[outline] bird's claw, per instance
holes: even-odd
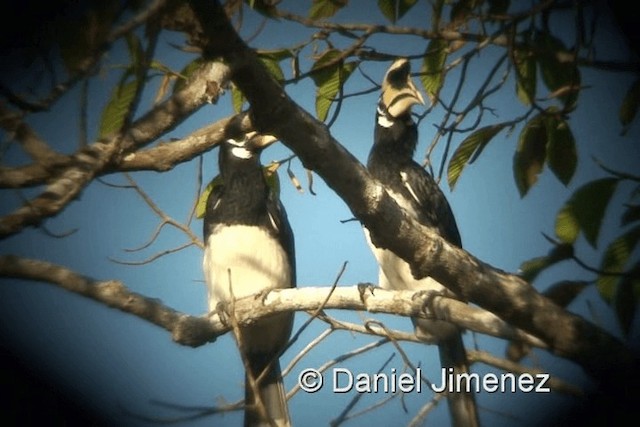
[[[377,287],[371,283],[359,283],[357,286],[359,294],[360,299],[362,303],[365,303],[365,299],[368,293],[369,293],[374,296],[374,289]]]
[[[433,304],[436,297],[444,297],[446,296],[445,292],[437,290],[420,290],[415,292],[412,296],[412,301],[420,300],[421,304],[420,312],[424,312],[427,317],[433,317],[433,311],[434,313]]]
[[[229,326],[228,304],[222,301],[221,301],[219,302],[218,302],[214,310],[210,315],[216,314],[219,316],[220,320],[225,326]]]

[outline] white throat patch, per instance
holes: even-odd
[[[232,155],[238,158],[246,159],[250,159],[253,155],[250,151],[243,147],[233,147],[231,150]]]
[[[245,147],[245,141],[237,141],[231,138],[226,141],[234,146],[231,150],[232,155],[238,158],[244,159],[248,159],[252,157],[253,153]]]
[[[394,121],[390,120],[382,110],[378,107],[377,112],[377,121],[379,125],[385,128],[389,128],[394,125]]]

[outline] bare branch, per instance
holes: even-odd
[[[70,165],[54,177],[46,175],[51,181],[44,192],[10,214],[0,218],[0,239],[17,233],[28,226],[37,226],[45,219],[56,215],[78,196],[87,185],[113,162],[117,163],[123,155],[145,146],[173,128],[188,117],[205,103],[218,99],[229,75],[229,68],[218,62],[207,62],[195,73],[192,82],[168,99],[151,110],[135,122],[125,135],[115,135],[84,148],[70,158]]]
[[[435,297],[409,291],[390,291],[370,287],[368,293],[363,295],[361,286],[335,288],[328,299],[326,287],[320,288],[310,287],[274,290],[257,300],[254,295],[234,301],[234,315],[241,326],[253,324],[261,318],[285,311],[315,311],[319,308],[364,311],[394,314],[410,317],[437,318],[448,320],[466,329],[515,341],[519,340],[534,346],[545,347],[541,341],[511,327],[490,313],[455,300],[439,296]],[[130,292],[120,281],[99,281],[87,278],[64,267],[49,262],[7,255],[0,257],[0,277],[34,280],[52,284],[147,320],[173,333],[176,341],[185,345],[196,346],[212,340],[229,330],[217,313],[210,314],[209,327],[202,328],[203,319],[182,314],[162,305],[159,301]],[[359,332],[414,341],[414,338],[395,332],[391,333],[383,329],[370,326],[352,329]],[[193,338],[180,338],[188,332],[181,330],[192,322],[196,329],[193,335],[201,338],[197,343]],[[336,324],[336,328],[347,329],[346,323]]]
[[[173,169],[176,165],[187,162],[200,155],[210,150],[222,141],[225,127],[231,118],[230,116],[198,130],[187,137],[178,140],[167,142],[161,142],[153,147],[145,150],[134,151],[122,158],[118,164],[114,166],[113,170],[126,171],[134,171],[149,170],[161,172],[167,171]]]
[[[547,371],[530,367],[526,367],[517,363],[505,359],[499,358],[487,352],[474,350],[467,351],[467,356],[470,362],[474,363],[478,362],[499,368],[505,371],[521,374],[523,373],[536,374],[546,374]],[[549,388],[562,393],[579,397],[584,396],[584,392],[579,388],[556,377],[549,377],[547,384]]]
[[[146,297],[128,290],[122,282],[114,280],[99,281],[88,278],[61,266],[44,261],[23,258],[10,255],[0,256],[0,276],[7,278],[12,278],[37,281],[56,285],[66,290],[102,303],[108,306],[136,316],[160,327],[170,332],[174,341],[184,345],[193,346],[198,346],[215,339],[217,335],[212,323],[205,317],[190,316],[174,310],[162,304],[159,300]]]
[[[233,70],[233,80],[252,105],[252,121],[258,131],[276,136],[297,154],[305,167],[318,173],[345,202],[371,233],[373,244],[391,250],[408,262],[417,278],[432,277],[464,298],[496,314],[501,318],[543,340],[553,353],[581,364],[590,374],[605,384],[617,383],[634,370],[634,362],[630,351],[622,342],[596,326],[554,304],[519,277],[492,267],[442,239],[435,230],[420,225],[406,216],[378,182],[373,180],[363,166],[333,138],[325,127],[292,101],[277,82],[271,77],[253,51],[247,47],[231,27],[224,12],[217,3],[200,0],[191,0],[191,4],[202,23],[203,34],[202,47],[205,58],[223,56]]]

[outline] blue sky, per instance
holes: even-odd
[[[71,392],[71,396],[106,413],[119,425],[144,425],[122,409],[157,417],[182,415],[154,404],[152,400],[181,405],[206,406],[234,401],[242,396],[242,369],[231,336],[222,337],[216,342],[193,350],[173,343],[166,332],[146,322],[45,284],[5,280],[0,288],[0,335],[11,349],[30,364],[36,372]],[[501,133],[474,164],[465,170],[453,194],[443,185],[458,222],[465,248],[478,258],[506,271],[516,271],[522,261],[546,253],[549,248],[541,233],[553,234],[555,214],[576,188],[591,179],[604,175],[591,156],[616,169],[634,171],[639,158],[637,122],[625,137],[619,136],[618,107],[634,76],[582,70],[584,90],[570,124],[576,138],[580,157],[576,175],[567,189],[546,170],[525,199],[520,199],[513,179],[512,162],[518,136]],[[197,315],[205,313],[206,303],[199,248],[190,248],[143,266],[121,266],[108,258],[134,262],[187,241],[178,231],[165,229],[155,244],[143,252],[127,253],[122,249],[138,247],[148,240],[159,221],[133,190],[111,188],[95,181],[60,215],[46,223],[50,231],[62,233],[75,227],[79,231],[63,239],[50,238],[37,230],[28,230],[3,242],[0,252],[50,260],[97,279],[120,279],[134,291],[159,299],[175,309]],[[280,171],[282,195],[296,238],[299,286],[330,286],[345,260],[349,264],[339,284],[377,281],[377,267],[357,222],[340,223],[352,216],[345,204],[315,175],[313,197],[307,190],[304,170],[296,159],[291,167],[306,189],[301,194],[289,183],[285,170]],[[484,394],[478,396],[481,420],[486,425],[533,425],[541,423],[539,416],[572,401],[557,395]],[[152,172],[132,174],[136,181],[166,213],[184,221],[194,201],[198,164],[193,160],[164,175]],[[346,101],[331,133],[363,163],[372,142],[376,92]],[[73,90],[49,113],[30,116],[29,123],[57,149],[70,151],[77,145],[79,90]],[[293,421],[307,425],[327,425],[352,397],[323,391],[316,394],[297,393],[290,402]],[[305,367],[315,367],[372,341],[369,337],[338,331],[301,361],[285,380],[288,390],[295,384],[297,373]],[[123,43],[108,56],[105,71],[91,85],[90,123],[95,132],[103,104],[120,72],[107,67],[127,60]],[[407,415],[398,398],[383,409],[366,414],[354,424],[405,425],[425,401],[425,396],[410,395],[406,397]],[[614,318],[593,289],[587,289],[570,308],[619,335]],[[262,48],[281,47],[304,37],[309,31],[297,25],[270,22],[253,44]],[[181,137],[232,112],[228,94],[216,105],[206,106],[167,137]],[[539,351],[526,362],[580,384],[586,384],[580,368]],[[514,98],[511,81],[500,94],[489,99],[497,117],[486,115],[484,125],[512,118],[525,108]],[[396,350],[387,345],[339,365],[358,372],[375,373]],[[628,59],[623,40],[613,32],[613,23],[605,15],[599,54],[612,59]],[[379,50],[400,55],[423,52],[426,43],[419,38],[388,39],[378,36],[372,39]],[[411,343],[404,348],[414,364],[421,364],[430,378],[436,378],[436,349]],[[568,263],[544,273],[535,284],[541,289],[562,278],[591,278],[586,272]],[[178,53],[167,42],[182,40],[173,33],[159,43],[159,60],[177,70],[194,57]],[[356,1],[353,8],[338,15],[339,22],[385,22],[375,7],[363,8]],[[314,112],[314,88],[310,80],[287,87],[288,94],[306,110]],[[443,112],[438,107],[422,122],[417,158],[422,158]],[[389,327],[411,330],[410,320],[362,313],[332,312],[337,317],[357,322],[370,318],[383,319]],[[283,357],[282,366],[326,327],[316,321]],[[481,82],[496,52],[488,48],[476,63],[469,79]],[[219,418],[208,418],[183,425],[239,425],[242,414],[235,413]],[[415,27],[429,18],[423,2],[398,24]],[[617,214],[609,212],[600,240],[602,246],[617,235]],[[500,356],[504,353],[504,341],[476,336],[477,346]],[[217,150],[204,155],[204,184],[217,174]],[[263,162],[285,158],[291,153],[279,143],[263,153]],[[580,241],[579,248],[584,260],[593,266],[599,263],[599,254]],[[242,35],[252,34],[262,18],[246,12]],[[365,65],[367,74],[379,82],[389,62]],[[369,86],[356,72],[344,89],[348,94]],[[442,403],[426,420],[439,426],[448,414]],[[18,200],[14,193],[2,192],[4,215]],[[367,394],[358,405],[362,409],[384,397]],[[614,202],[618,207],[626,198],[630,188],[621,187]],[[397,353],[386,369],[403,369],[402,358]],[[4,155],[7,162],[23,161],[16,149]],[[122,176],[106,176],[107,182],[125,184]],[[200,235],[202,222],[195,220],[191,228]],[[301,325],[308,316],[298,313],[295,325]],[[157,79],[144,99],[153,99]],[[473,367],[478,373],[494,370],[481,365]],[[450,84],[443,89],[443,97],[451,98]],[[473,335],[466,333],[467,345],[474,346]],[[438,163],[442,152],[437,150],[432,159]]]

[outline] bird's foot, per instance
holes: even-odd
[[[364,303],[366,298],[368,294],[374,295],[374,289],[377,287],[371,283],[359,283],[357,286],[361,302]]]
[[[428,319],[433,319],[437,317],[434,314],[434,308],[433,304],[436,297],[446,297],[447,295],[444,291],[438,290],[421,290],[414,292],[412,297],[412,301],[417,301],[421,303],[420,312],[425,314]]]
[[[215,310],[213,310],[210,314],[210,316],[216,314],[219,316],[220,320],[225,326],[229,326],[230,322],[229,321],[229,315],[228,304],[224,302],[221,301],[217,303]]]

